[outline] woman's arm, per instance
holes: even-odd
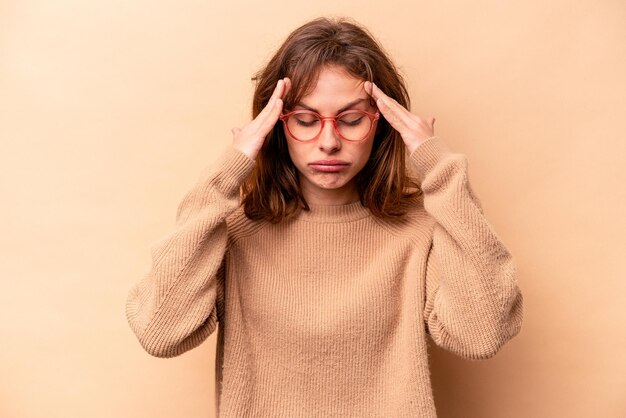
[[[215,330],[217,323],[216,300],[218,292],[218,286],[222,286],[224,267],[223,262],[227,244],[227,228],[226,219],[239,205],[239,186],[254,167],[255,161],[230,145],[223,153],[213,166],[204,172],[200,179],[184,197],[178,207],[175,229],[151,246],[151,267],[142,280],[132,287],[126,299],[126,316],[131,328],[146,351],[155,357],[171,357],[179,355],[199,345]]]
[[[435,136],[422,143],[410,154],[409,159],[414,165],[424,193],[424,208],[436,221],[431,245],[426,264],[426,295],[424,317],[426,329],[438,346],[469,359],[486,359],[495,355],[501,346],[520,332],[523,320],[523,297],[517,283],[516,262],[485,217],[479,200],[472,190],[468,178],[467,159],[465,155],[451,152],[447,146],[440,138]]]

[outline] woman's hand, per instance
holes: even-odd
[[[403,139],[409,153],[411,153],[422,143],[434,135],[434,126],[435,118],[432,117],[427,120],[411,113],[394,99],[388,96],[377,86],[367,80],[364,84],[364,90],[375,99],[379,110],[392,127],[398,131]]]
[[[241,129],[237,127],[232,128],[233,138],[233,146],[254,160],[261,148],[267,135],[277,122],[283,107],[283,97],[288,92],[291,85],[290,79],[286,77],[278,81],[274,91],[270,99],[263,110],[258,114],[256,118],[248,123]]]

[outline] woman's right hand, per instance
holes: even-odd
[[[232,128],[233,138],[233,146],[254,160],[261,148],[267,135],[275,125],[282,111],[283,105],[283,97],[289,90],[291,83],[290,78],[286,77],[283,79],[279,80],[271,97],[264,109],[258,114],[256,118],[248,123],[241,129],[237,127]]]

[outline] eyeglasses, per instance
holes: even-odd
[[[278,116],[283,122],[291,136],[298,141],[303,142],[308,142],[316,140],[322,132],[326,120],[330,120],[334,123],[335,132],[344,140],[350,142],[360,142],[365,140],[369,135],[374,124],[374,121],[379,119],[380,115],[379,111],[372,113],[361,110],[348,110],[333,117],[324,117],[314,111],[304,110],[296,110]]]

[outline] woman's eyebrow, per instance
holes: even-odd
[[[347,104],[341,108],[339,109],[337,113],[340,113],[360,103],[360,102],[368,100],[368,98],[359,98]],[[301,102],[296,105],[296,106],[300,106],[306,109],[319,113],[320,112],[316,109],[311,107]]]

